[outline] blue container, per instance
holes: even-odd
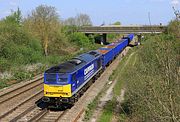
[[[133,40],[134,36],[134,34],[130,34],[127,36],[130,40],[130,42]]]
[[[120,51],[119,47],[119,43],[112,43],[106,46],[109,48],[112,48],[114,53],[114,57],[116,57],[119,53],[119,49]]]
[[[102,61],[103,59],[102,64],[103,68],[105,68],[106,64],[107,66],[109,62],[112,61],[115,55],[114,54],[113,49],[109,48],[101,48],[98,50],[102,55]]]

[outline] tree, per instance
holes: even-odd
[[[78,14],[76,17],[77,25],[80,26],[88,26],[92,25],[92,23],[90,17],[86,14]]]
[[[79,14],[75,17],[71,17],[65,20],[64,23],[65,25],[74,26],[91,26],[92,24],[90,17],[86,14]]]
[[[121,25],[121,22],[117,21],[118,22],[113,23],[113,25]]]
[[[4,20],[6,22],[20,25],[21,21],[22,21],[22,17],[20,9],[18,7],[17,11],[14,12],[12,11],[11,15],[7,16]]]
[[[64,21],[65,26],[66,25],[73,26],[78,25],[76,23],[76,19],[72,17],[69,18]]]
[[[49,41],[53,38],[53,34],[57,32],[60,28],[60,24],[59,17],[56,11],[56,8],[51,6],[41,5],[36,8],[36,9],[32,11],[31,15],[28,15],[24,22],[25,26],[29,28],[32,32],[34,34],[42,41],[43,49],[44,49],[44,53],[47,57],[48,53],[48,47]]]
[[[170,22],[168,26],[168,33],[169,33],[177,37],[180,37],[180,21],[176,20],[174,20]]]

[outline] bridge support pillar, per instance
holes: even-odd
[[[142,35],[140,34],[137,35],[138,39],[138,44],[141,44],[141,41]]]
[[[103,33],[105,34],[101,34],[101,45],[106,45],[107,43],[107,34]]]

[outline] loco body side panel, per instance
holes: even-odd
[[[72,78],[73,77],[71,81],[71,87],[72,95],[76,94],[80,88],[81,89],[95,74],[96,76],[96,74],[102,67],[102,62],[101,57],[99,57],[94,60],[90,62],[83,67],[72,74]]]

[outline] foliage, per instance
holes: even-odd
[[[19,81],[31,78],[38,73],[42,73],[44,70],[53,65],[56,65],[73,57],[84,52],[88,51],[92,49],[96,49],[100,45],[95,45],[93,36],[88,37],[83,34],[77,32],[78,26],[76,25],[71,26],[63,25],[61,20],[60,20],[55,7],[43,5],[40,5],[34,10],[25,18],[22,17],[21,12],[19,8],[8,16],[1,20],[0,21],[0,74],[4,75],[4,71],[12,75],[11,79],[7,79],[5,80],[1,78],[0,88],[11,84],[9,80]],[[87,25],[87,23],[91,23],[88,15],[80,14],[75,18],[81,20],[81,23],[78,25]],[[36,70],[30,71],[24,67],[29,66],[31,70],[31,68],[37,66],[36,64],[40,64],[41,66],[34,68]]]
[[[8,60],[4,58],[0,58],[0,72],[2,72],[7,70],[11,68],[12,64],[12,63],[8,61]]]
[[[161,35],[152,37],[145,41],[142,48],[138,52],[137,60],[135,66],[130,69],[122,77],[126,77],[127,88],[128,88],[126,96],[126,103],[125,105],[129,112],[129,116],[132,120],[136,117],[138,122],[140,120],[145,121],[160,121],[164,122],[165,121],[178,121],[179,114],[180,110],[179,103],[180,99],[178,98],[179,92],[178,92],[180,87],[178,81],[179,74],[178,71],[179,65],[178,60],[179,44],[178,40],[169,35]]]
[[[118,21],[112,24],[113,25],[121,25],[121,23],[122,22]]]
[[[91,26],[92,24],[90,17],[86,14],[78,14],[76,17],[77,22],[77,26]]]
[[[73,42],[80,46],[81,47],[88,47],[93,44],[94,44],[93,40],[89,40],[89,39],[85,34],[77,32],[71,34],[69,40],[70,38],[71,42]]]
[[[17,71],[16,73],[15,71],[14,78],[14,79],[18,81],[22,81],[30,78],[31,76],[32,75],[28,72],[21,71]]]
[[[65,25],[74,26],[79,26],[77,27],[82,26],[91,26],[92,24],[92,22],[90,18],[87,14],[81,14],[83,13],[76,15],[76,17],[72,18],[74,17],[71,17],[65,20],[64,23]]]
[[[42,48],[39,42],[29,34],[22,28],[17,24],[15,24],[8,20],[6,20],[10,18],[7,17],[5,21],[4,19],[0,24],[0,64],[0,71],[8,70],[13,64],[17,64],[15,65],[22,64],[35,63],[41,59],[41,56]]]
[[[4,20],[6,23],[13,23],[19,25],[21,24],[22,18],[21,12],[19,8],[18,7],[17,11],[14,12],[12,11],[11,15],[7,16]]]
[[[100,117],[98,120],[98,122],[110,122],[112,118],[114,109],[115,109],[116,103],[115,99],[112,100],[107,102]]]
[[[69,41],[67,36],[63,33],[61,32],[56,32],[58,33],[53,33],[52,36],[50,43],[49,41],[49,46],[48,51],[50,55],[55,55],[59,56],[57,55],[61,56],[69,54],[73,53],[71,52],[76,52],[77,50],[76,46],[70,44],[70,41]],[[69,48],[66,48],[67,47]]]
[[[68,36],[69,35],[78,31],[78,27],[74,25],[65,25],[64,27],[63,25],[62,31],[64,34]]]
[[[1,89],[8,86],[5,80],[1,80],[0,85],[0,89]]]
[[[54,37],[56,39],[54,36],[54,33],[58,33],[60,29],[60,26],[59,17],[56,11],[56,8],[51,6],[41,5],[36,8],[36,9],[32,11],[31,15],[27,15],[29,16],[25,19],[24,24],[27,29],[38,38],[41,40],[41,43],[44,50],[44,53],[47,57],[48,53],[49,42],[53,41]],[[58,36],[60,34],[59,32]]]
[[[84,121],[88,121],[92,116],[94,112],[98,106],[100,98],[102,97],[103,93],[105,93],[105,91],[110,87],[107,85],[106,84],[103,88],[94,99],[91,103],[89,103],[85,112],[84,119]]]
[[[110,43],[111,42],[120,37],[120,34],[107,34],[107,39]]]
[[[100,92],[90,104],[88,104],[87,109],[85,112],[85,115],[84,120],[86,121],[88,120],[92,117],[93,113],[94,109],[95,110],[98,105],[98,101],[100,97]]]
[[[174,35],[175,37],[179,37],[180,39],[180,21],[176,20],[173,20],[169,23],[168,28],[168,33]]]
[[[64,21],[64,25],[73,26],[77,26],[77,22],[76,18],[72,17],[70,17]]]

